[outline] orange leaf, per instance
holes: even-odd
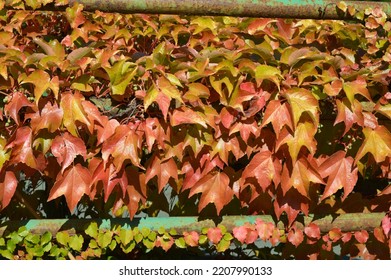
[[[54,185],[50,191],[48,201],[52,200],[62,195],[64,195],[66,199],[69,210],[73,211],[77,204],[80,200],[84,194],[89,194],[90,188],[92,181],[91,175],[88,169],[79,164],[70,166],[64,173],[65,174],[59,173],[57,177]]]
[[[353,170],[353,158],[349,157],[345,158],[346,153],[342,151],[338,151],[325,160],[319,167],[319,172],[323,178],[328,177],[327,184],[324,192],[322,196],[321,201],[328,197],[337,192],[339,189],[344,188],[344,194],[343,199],[345,199],[349,193],[351,193],[358,180],[358,169],[356,166]]]
[[[299,122],[301,117],[304,112],[308,113],[310,117],[313,121],[316,126],[319,122],[319,111],[318,113],[319,106],[318,102],[311,92],[305,89],[301,88],[293,88],[288,90],[284,93],[284,97],[286,97],[290,105],[290,109],[293,117],[295,127]]]
[[[137,171],[132,168],[128,167],[126,171],[128,181],[126,201],[127,206],[131,220],[138,210],[140,201],[145,203],[146,199],[146,185],[145,174]]]
[[[271,151],[261,151],[254,156],[250,162],[245,168],[242,174],[242,180],[244,181],[248,178],[255,177],[264,192],[265,192],[270,185],[273,180],[276,180],[276,177],[279,177],[281,173],[281,166],[279,162],[274,160]]]
[[[151,163],[148,167],[146,171],[146,182],[150,181],[153,177],[157,176],[158,182],[158,189],[160,193],[167,184],[169,180],[169,178],[173,178],[178,181],[178,169],[176,164],[172,157],[171,158],[167,160],[161,159],[157,156],[154,156],[154,157]]]
[[[5,171],[5,172],[1,172],[0,183],[0,210],[5,208],[10,202],[16,190],[18,182],[13,171]]]
[[[291,130],[293,129],[293,123],[286,103],[282,104],[279,100],[271,100],[268,104],[266,108],[262,123],[262,127],[266,126],[267,124],[271,122],[275,133],[279,138],[279,134],[284,125],[288,125],[286,126],[292,129]]]
[[[15,122],[18,126],[20,121],[19,115],[19,112],[22,107],[33,107],[34,109],[35,105],[33,103],[29,102],[27,98],[22,92],[18,91],[12,93],[10,101],[4,106],[4,112],[6,116],[10,116]]]
[[[58,164],[62,165],[61,172],[63,173],[66,168],[73,162],[77,155],[81,155],[85,160],[87,155],[87,150],[85,145],[82,139],[72,136],[70,133],[66,132],[60,136],[56,136],[52,143],[51,148],[52,154],[56,157]]]
[[[197,193],[202,193],[198,207],[199,211],[200,211],[210,203],[214,203],[218,214],[219,214],[223,207],[231,201],[233,197],[233,191],[229,185],[229,177],[224,173],[218,172],[210,173],[200,179],[191,189],[189,195],[190,197]]]
[[[48,131],[52,133],[59,129],[63,119],[63,110],[55,103],[52,105],[48,102],[41,111],[37,111],[36,113],[28,115],[31,119],[31,126],[33,130],[34,133],[42,129],[48,129]]]
[[[377,163],[384,161],[387,157],[391,157],[391,133],[384,125],[380,125],[374,129],[372,129],[367,127],[363,128],[363,131],[365,138],[363,142],[356,155],[355,162],[356,163],[363,157],[368,153],[371,153]]]
[[[207,236],[210,241],[215,244],[219,243],[223,235],[221,229],[218,227],[214,228],[209,228],[207,232]]]
[[[66,127],[71,134],[77,137],[78,136],[77,127],[77,122],[80,122],[86,125],[90,132],[94,131],[93,130],[93,123],[90,122],[82,104],[84,97],[78,91],[74,94],[70,93],[71,92],[66,92],[61,95],[61,99],[60,106],[64,112],[63,121],[64,126]]]
[[[171,124],[173,127],[182,124],[198,124],[204,127],[205,128],[207,128],[207,125],[205,121],[205,116],[201,113],[184,106],[181,107],[176,109],[175,109],[170,119]]]
[[[125,125],[119,125],[116,129],[114,134],[108,139],[103,143],[102,150],[102,157],[105,162],[107,162],[110,155],[115,159],[113,161],[118,171],[122,166],[125,160],[130,159],[133,165],[140,167],[140,158],[138,152],[139,147],[140,143],[139,142],[140,140],[138,136],[129,126]]]

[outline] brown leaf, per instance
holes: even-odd
[[[62,195],[64,195],[66,199],[69,210],[73,211],[80,200],[84,194],[89,194],[90,188],[92,181],[91,175],[88,169],[79,164],[71,166],[67,168],[63,174],[59,173],[56,179],[56,181],[49,194],[48,201],[52,200]]]
[[[190,197],[197,193],[202,193],[198,207],[199,211],[206,207],[210,203],[214,203],[217,210],[217,214],[219,214],[223,207],[231,201],[233,197],[233,191],[229,185],[229,177],[225,173],[219,172],[214,172],[208,174],[200,179],[190,190],[189,197]]]

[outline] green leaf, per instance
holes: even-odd
[[[157,236],[156,232],[155,231],[151,231],[148,236],[148,239],[151,241],[155,241]]]
[[[117,244],[115,240],[113,239],[109,246],[110,250],[112,250],[112,252],[115,248]]]
[[[255,77],[258,85],[260,85],[263,80],[268,80],[272,81],[280,90],[280,79],[282,79],[283,78],[279,69],[275,67],[267,65],[258,65],[255,71]]]
[[[134,237],[134,240],[138,243],[140,243],[143,239],[143,235],[141,233],[137,233]]]
[[[120,240],[122,244],[126,246],[128,244],[133,240],[133,234],[132,230],[121,229],[119,237],[120,237]]]
[[[173,236],[177,235],[177,231],[174,229],[170,229],[169,233],[172,237]]]
[[[69,236],[68,232],[58,232],[56,235],[56,239],[58,243],[62,245],[67,246],[69,240]]]
[[[96,238],[98,234],[98,226],[96,222],[92,222],[85,231],[86,234],[93,238]]]
[[[121,60],[116,62],[113,66],[109,67],[104,67],[109,76],[110,81],[110,85],[113,95],[123,95],[127,86],[128,86],[130,82],[136,74],[138,69],[136,64],[125,60]]]
[[[38,244],[40,241],[40,236],[36,234],[30,234],[26,236],[25,239],[27,241],[33,244]]]
[[[141,231],[142,234],[145,239],[150,233],[152,231],[148,228],[142,228]]]
[[[222,239],[217,245],[217,251],[219,252],[223,252],[227,250],[230,246],[230,244],[231,244],[229,240]]]
[[[30,233],[25,226],[23,226],[19,228],[18,231],[18,235],[21,237],[25,237]]]
[[[12,239],[10,240],[8,240],[7,243],[7,250],[12,253],[13,253],[16,247],[15,241],[14,243]]]
[[[5,242],[4,238],[1,237],[0,240],[0,246],[5,246]]]
[[[125,246],[121,245],[121,247],[124,253],[127,253],[125,254],[129,253],[135,248],[136,244],[134,241],[131,241],[130,243]]]
[[[158,230],[158,234],[162,235],[166,233],[166,231],[164,227],[160,227]]]
[[[149,249],[149,250],[154,248],[155,246],[155,242],[148,239],[149,238],[144,238],[146,239],[143,239],[143,243],[146,248]]]
[[[97,239],[97,241],[98,245],[102,248],[106,248],[111,242],[112,241],[112,237],[113,233],[111,231],[108,231],[104,232],[99,232]]]
[[[1,250],[0,253],[4,258],[11,260],[15,259],[14,258],[13,254],[9,251],[7,250]]]
[[[179,237],[181,238],[175,240],[175,242],[176,246],[183,249],[186,248],[186,243],[184,238],[183,237]]]
[[[227,241],[229,241],[233,239],[234,238],[231,233],[228,232],[224,234],[223,239]]]
[[[205,235],[200,235],[199,238],[199,244],[202,245],[207,243],[208,241],[208,237]]]
[[[82,235],[74,235],[69,238],[69,244],[70,248],[76,251],[80,252],[82,248],[84,241],[84,239]]]

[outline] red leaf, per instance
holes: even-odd
[[[27,98],[23,93],[19,91],[15,91],[10,97],[11,98],[9,102],[4,106],[4,112],[6,117],[10,116],[15,122],[18,126],[20,123],[19,112],[21,108],[26,107],[33,107],[34,109],[35,105],[33,103],[29,102]]]
[[[233,235],[237,240],[244,244],[247,237],[248,231],[248,227],[246,226],[242,226],[238,227],[234,227],[233,230]]]
[[[258,232],[259,238],[265,241],[269,240],[272,236],[275,228],[274,224],[270,222],[264,222],[260,219],[257,219],[256,222],[256,228]]]
[[[358,167],[353,168],[353,157],[345,157],[346,153],[342,151],[337,151],[323,162],[319,168],[319,172],[323,178],[328,177],[327,184],[324,192],[322,196],[321,201],[328,197],[337,192],[339,189],[344,188],[344,195],[342,199],[345,199],[352,191],[357,182],[358,178]]]
[[[110,154],[113,158],[113,162],[117,168],[117,172],[120,170],[125,160],[130,159],[133,165],[140,167],[140,158],[138,152],[140,145],[140,140],[138,136],[129,126],[125,125],[121,125],[116,128],[115,132],[107,141],[103,143],[102,150],[102,157],[105,162],[108,161]]]
[[[382,228],[378,227],[377,226],[374,230],[374,235],[377,240],[382,243],[384,243],[386,241],[386,237]]]
[[[293,244],[296,248],[297,247],[302,243],[304,239],[304,235],[302,230],[296,229],[291,229],[289,232],[287,237],[289,242]]]
[[[171,236],[167,236],[165,235],[163,236],[158,236],[156,240],[155,246],[157,247],[161,247],[163,250],[167,252],[172,246],[174,244],[174,240]]]
[[[223,207],[231,201],[233,197],[233,191],[229,185],[229,177],[225,173],[217,172],[213,172],[215,173],[210,173],[203,177],[192,187],[190,191],[189,196],[190,197],[197,193],[202,193],[198,207],[199,211],[200,211],[210,203],[214,203],[218,215]]]
[[[391,234],[391,214],[389,213],[387,213],[387,214],[382,220],[381,224],[384,232],[386,236],[390,236]]]
[[[32,148],[32,131],[30,127],[23,126],[17,129],[12,141],[6,146],[6,149],[12,148],[10,159],[10,163],[13,164],[23,163],[30,167],[34,169],[40,170],[44,170],[44,162],[41,162],[34,156]]]
[[[320,239],[320,227],[313,223],[311,223],[306,227],[305,227],[304,231],[306,235],[310,238],[315,239]]]
[[[309,188],[311,183],[323,183],[322,178],[316,169],[317,169],[316,162],[313,160],[309,161],[309,159],[302,157],[294,163],[292,170],[289,175],[289,171],[286,164],[284,166],[281,181],[281,186],[284,193],[286,193],[292,186],[302,195],[309,198]]]
[[[359,161],[363,157],[368,153],[368,152],[372,154],[374,158],[377,163],[384,161],[387,157],[391,157],[391,134],[389,130],[384,125],[380,125],[374,129],[369,128],[365,127],[363,131],[365,138],[361,146],[356,155],[355,162]]]
[[[334,242],[338,241],[342,236],[342,233],[340,229],[338,228],[334,228],[330,230],[328,234],[329,238]]]
[[[18,182],[13,171],[6,171],[1,173],[0,182],[0,210],[4,209],[10,202],[16,190]]]
[[[146,185],[145,174],[137,171],[130,167],[127,167],[126,172],[128,181],[127,192],[126,202],[131,220],[138,210],[140,201],[145,204],[146,198]]]
[[[255,242],[258,238],[258,233],[256,229],[255,230],[254,225],[245,224],[245,225],[239,227],[235,227],[233,230],[233,234],[236,239],[237,239],[242,243],[247,244],[251,244]]]
[[[264,192],[265,192],[270,185],[273,180],[280,181],[275,177],[279,177],[281,173],[281,165],[278,160],[274,160],[271,152],[267,150],[268,151],[262,151],[256,154],[245,168],[243,172],[242,177],[243,183],[247,177],[248,178],[255,177]]]
[[[161,159],[157,156],[155,155],[151,163],[148,167],[146,171],[146,179],[145,177],[146,182],[149,182],[153,177],[157,176],[158,182],[158,189],[160,193],[167,184],[169,180],[169,178],[173,178],[178,181],[178,169],[176,164],[172,157],[171,158],[167,160]]]
[[[89,194],[90,188],[92,181],[91,175],[88,169],[79,164],[69,167],[63,174],[59,173],[57,177],[54,185],[50,191],[48,201],[52,200],[64,194],[68,205],[69,210],[73,211],[77,204],[80,200],[84,194]]]
[[[52,154],[56,157],[58,164],[62,165],[61,172],[63,173],[66,168],[71,164],[72,164],[77,155],[81,155],[85,160],[87,155],[87,150],[85,145],[82,139],[72,136],[70,133],[66,132],[60,136],[56,136],[52,143],[51,148]]]
[[[223,235],[221,229],[218,227],[214,228],[209,228],[207,234],[208,239],[213,243],[216,244],[220,241]]]
[[[368,241],[369,236],[368,232],[366,230],[362,230],[360,231],[356,231],[354,234],[355,237],[358,242],[362,244],[366,243],[367,239]]]
[[[185,231],[184,233],[183,231],[184,239],[187,245],[191,247],[195,247],[198,246],[199,236],[199,234],[198,233],[194,231],[188,232]]]

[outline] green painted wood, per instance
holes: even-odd
[[[96,222],[100,229],[110,229],[117,225],[127,229],[136,227],[141,228],[148,228],[152,230],[157,230],[162,227],[167,230],[176,229],[179,234],[185,231],[195,231],[199,232],[204,228],[214,227],[218,225],[224,225],[230,232],[235,226],[240,226],[246,223],[254,224],[257,219],[261,219],[265,222],[274,222],[272,216],[268,215],[259,215],[257,216],[231,216],[217,217],[213,219],[201,219],[197,217],[159,217],[137,218],[130,220],[126,218],[102,219],[48,219],[36,220],[10,221],[0,224],[0,236],[7,232],[16,231],[19,227],[24,226],[32,232],[40,234],[48,231],[54,234],[59,231],[67,230],[70,234],[84,231],[91,222]],[[306,217],[301,215],[295,224],[297,228],[303,229],[307,225],[312,222],[318,225],[322,232],[327,232],[333,228],[339,228],[343,231],[352,231],[364,229],[370,231],[379,226],[386,213],[355,213],[336,215],[330,215],[323,217],[319,217],[312,215]],[[286,222],[279,221],[277,225],[280,229],[284,229]]]
[[[169,14],[204,15],[223,15],[239,17],[294,18],[325,19],[344,19],[347,17],[336,10],[336,4],[341,1],[337,0],[185,0],[93,0],[70,0],[69,3],[77,2],[83,4],[85,10],[90,11],[98,10],[107,12],[130,13]],[[369,7],[380,7],[387,15],[391,15],[391,3],[368,1],[345,1],[346,4],[354,7],[359,10],[363,10]]]

